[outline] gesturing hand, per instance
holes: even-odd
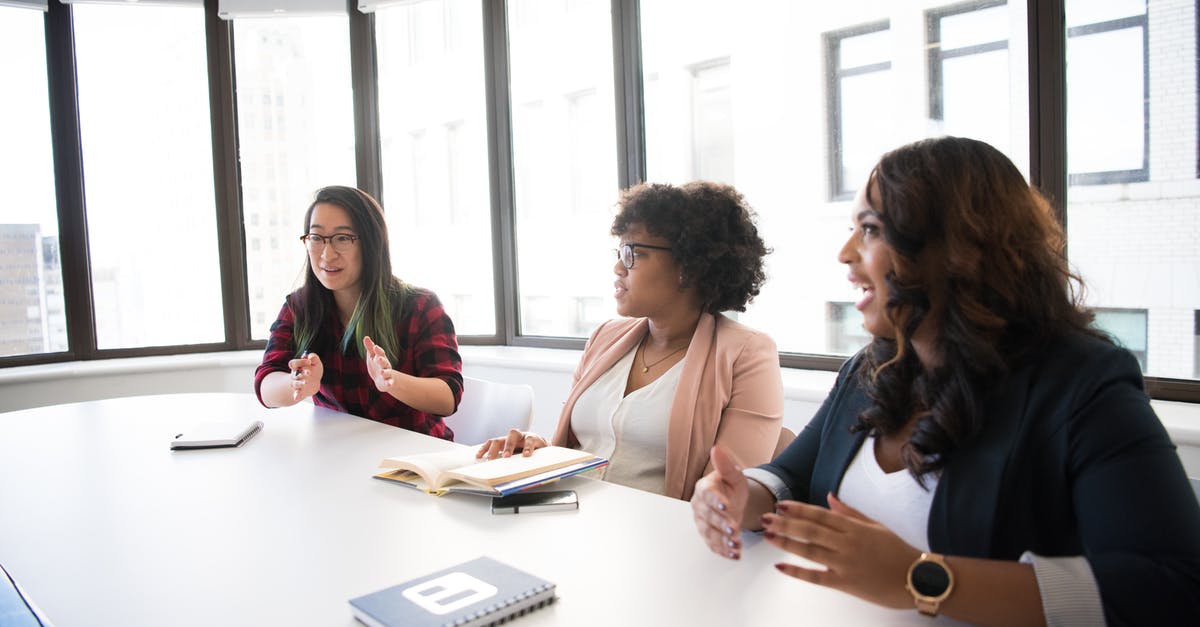
[[[523,452],[523,456],[530,456],[537,449],[550,445],[543,437],[531,432],[523,432],[513,427],[506,436],[491,438],[482,444],[476,454],[476,458],[494,459],[500,457],[510,457],[517,452]]]
[[[384,350],[373,342],[369,336],[364,336],[363,342],[366,353],[366,362],[369,376],[380,392],[389,392],[394,382],[395,371],[391,369],[391,365]]]
[[[323,374],[323,365],[318,355],[314,353],[306,353],[303,357],[289,360],[288,365],[291,371],[292,379],[291,383],[293,400],[298,401],[311,397],[319,390]]]
[[[763,514],[764,536],[769,543],[794,554],[825,566],[824,571],[788,563],[776,563],[776,568],[786,574],[812,583],[837,589],[881,605],[896,608],[912,608],[912,598],[904,586],[907,569],[921,553],[884,526],[843,503],[831,493],[827,496],[830,509],[793,501],[782,501],[776,504],[776,513]]]
[[[695,523],[700,534],[709,548],[719,555],[732,559],[740,559],[741,544],[740,527],[748,497],[748,485],[740,464],[733,455],[728,453],[720,446],[714,446],[709,455],[715,469],[697,482],[691,501]]]

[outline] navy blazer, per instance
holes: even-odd
[[[949,455],[931,504],[927,533],[931,551],[952,555],[1016,561],[1025,550],[1044,556],[1086,556],[1095,575],[1109,625],[1195,623],[1200,621],[1200,509],[1171,440],[1149,404],[1138,363],[1129,352],[1097,338],[1075,335],[1057,340],[1038,355],[1015,366],[1006,380],[996,381],[985,401],[983,431]],[[771,463],[761,467],[785,480],[796,500],[827,506],[826,493],[837,493],[842,477],[866,436],[849,430],[870,402],[857,380],[861,354],[845,363],[828,398],[793,443]]]

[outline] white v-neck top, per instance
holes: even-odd
[[[611,367],[580,395],[571,413],[571,427],[582,449],[609,459],[611,463],[601,471],[603,480],[660,494],[665,491],[666,448],[670,411],[678,385],[684,359],[680,360],[656,380],[626,396],[624,392],[637,350],[636,346]]]
[[[875,439],[867,436],[843,477],[838,493],[840,500],[890,529],[909,544],[925,552],[929,552],[928,529],[929,513],[939,477],[938,473],[930,473],[925,476],[925,487],[921,487],[906,468],[890,473],[886,472],[880,467],[875,454]]]

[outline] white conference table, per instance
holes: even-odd
[[[307,404],[267,411],[249,394],[179,394],[90,401],[0,414],[0,562],[56,627],[163,625],[356,625],[347,600],[485,554],[557,583],[558,602],[518,620],[517,625],[635,625],[930,624],[914,611],[885,610],[841,593],[787,578],[771,566],[789,556],[749,533],[741,562],[730,562],[709,553],[695,532],[688,503],[582,477],[566,478],[559,485],[579,492],[579,511],[494,516],[487,498],[458,494],[438,498],[371,477],[380,459],[457,445]],[[262,419],[265,428],[241,448],[171,452],[168,441],[194,423],[231,419]]]

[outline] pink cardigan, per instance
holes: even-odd
[[[709,451],[716,442],[735,454],[745,468],[770,461],[780,433],[783,411],[783,394],[777,347],[771,338],[724,316],[704,313],[700,319],[683,362],[683,368],[669,415],[665,486],[665,495],[684,500],[691,498],[695,482],[710,470]],[[600,324],[589,339],[574,375],[573,386],[564,404],[553,439],[554,445],[579,447],[570,424],[574,406],[580,395],[623,356],[635,347],[647,332],[649,320],[622,318]]]

